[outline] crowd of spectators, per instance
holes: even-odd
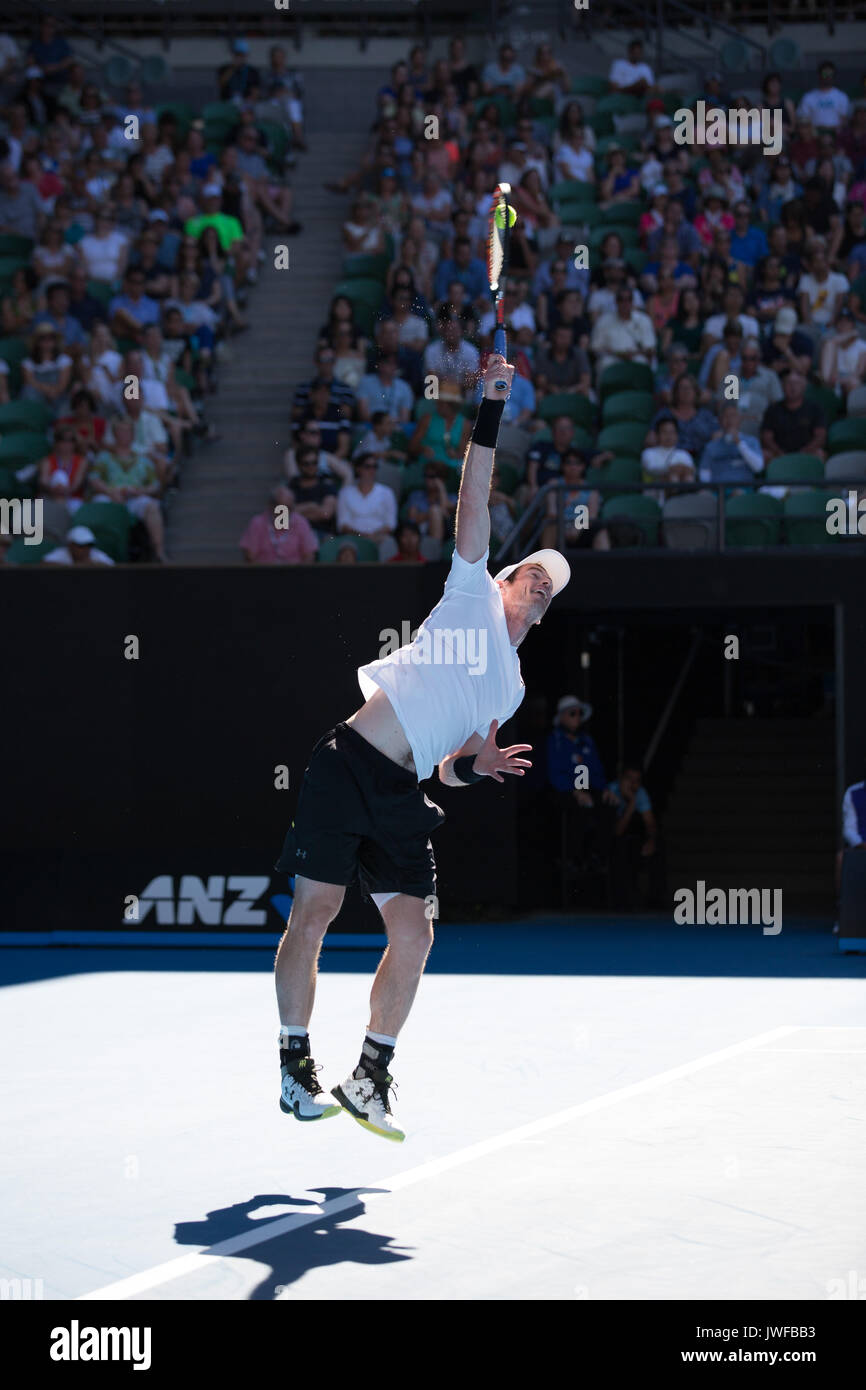
[[[263,237],[270,230],[289,236],[297,233],[287,169],[304,145],[302,92],[279,44],[272,48],[267,70],[251,68],[244,39],[233,42],[230,61],[219,71],[210,103],[153,103],[134,76],[123,89],[107,90],[102,73],[85,65],[51,14],[38,18],[30,44],[0,36],[0,497],[42,500],[44,543],[24,548],[9,535],[0,537],[0,560],[87,563],[100,554],[114,560],[165,560],[165,506],[181,481],[183,460],[197,445],[219,437],[207,421],[207,402],[218,387],[219,362],[229,355],[227,340],[248,328],[244,307],[264,256]]]
[[[767,73],[758,89],[744,93],[718,71],[663,87],[636,39],[603,80],[580,76],[543,43],[525,66],[507,42],[483,65],[468,61],[463,38],[454,37],[441,57],[416,46],[382,83],[367,149],[356,167],[327,187],[349,199],[343,226],[344,270],[314,347],[312,376],[297,387],[291,409],[295,440],[284,469],[295,510],[309,521],[321,560],[379,559],[419,563],[449,555],[460,470],[495,324],[484,267],[489,201],[496,182],[510,182],[517,214],[504,299],[510,358],[517,370],[500,432],[491,508],[493,553],[517,525],[521,544],[535,536],[596,549],[666,541],[660,520],[671,505],[747,497],[775,516],[804,488],[823,506],[832,479],[866,474],[866,103],[866,90],[841,91],[829,62],[792,97],[780,75]],[[674,139],[675,114],[701,100],[726,110],[765,108],[782,113],[783,138],[777,155],[756,144],[680,144]],[[408,545],[398,526],[411,522],[421,539]],[[561,481],[531,512],[538,490]]]

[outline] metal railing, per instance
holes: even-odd
[[[659,516],[651,520],[637,513],[631,515],[626,511],[605,518],[601,511],[593,524],[598,528],[623,523],[636,527],[643,535],[645,544],[655,550],[665,548],[673,553],[722,552],[734,548],[726,543],[726,499],[733,494],[761,495],[762,487],[785,487],[798,491],[825,492],[828,499],[866,488],[866,477],[826,479],[812,483],[801,478],[758,480],[754,483],[714,482],[671,483],[658,481],[588,483],[584,490],[644,497],[659,493],[669,496],[715,494],[716,514],[679,512],[666,516],[661,502]],[[566,543],[565,506],[557,506],[555,519],[547,514],[548,497],[566,491],[563,479],[554,479],[540,487],[496,552],[497,564],[510,563],[532,548],[546,526],[556,521],[558,549],[564,550]],[[788,516],[768,506],[766,513],[737,516],[736,522],[763,525],[768,533],[767,550],[785,550],[785,541],[772,539],[777,530],[784,538],[787,524],[813,520],[810,516]],[[664,546],[664,529],[666,525],[673,527],[683,525],[704,528],[708,544],[696,546]],[[828,532],[826,545],[836,547],[839,539]],[[709,545],[709,537],[715,533],[716,546]],[[654,538],[646,539],[648,532],[655,532]],[[635,549],[633,545],[615,549]],[[859,537],[866,542],[865,534]]]

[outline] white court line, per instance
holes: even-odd
[[[369,1186],[387,1190],[376,1191],[366,1187],[357,1188],[354,1194],[326,1201],[311,1212],[294,1213],[261,1224],[259,1228],[222,1241],[201,1252],[181,1256],[78,1297],[76,1301],[112,1301],[126,1299],[208,1266],[217,1261],[338,1213],[359,1206],[361,1193],[365,1209],[374,1200],[394,1193],[577,1119],[640,1095],[798,1031],[797,1025],[779,1027],[581,1103],[476,1143],[402,1173],[384,1178]]]

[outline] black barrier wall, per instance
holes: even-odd
[[[409,569],[395,566],[227,570],[124,568],[111,571],[12,569],[2,574],[5,640],[3,849],[6,883],[2,927],[23,930],[69,927],[116,928],[123,908],[114,895],[138,894],[158,875],[184,876],[223,876],[226,910],[241,897],[227,886],[230,876],[269,878],[252,908],[259,930],[280,924],[270,900],[282,891],[272,868],[293,812],[307,755],[319,735],[362,704],[355,668],[378,655],[385,629],[411,630],[440,598],[446,569],[433,565]],[[702,612],[761,604],[803,609],[832,604],[836,610],[839,784],[862,778],[866,757],[866,631],[862,556],[698,556],[577,556],[571,584],[520,650],[526,687],[554,700],[577,667],[577,653],[567,650],[570,617],[589,611],[623,617],[638,608],[672,614],[700,627]],[[442,902],[508,909],[517,904],[521,869],[514,783],[450,790],[433,779],[426,788],[447,814],[436,844]],[[288,768],[289,790],[274,787],[279,767]],[[236,906],[228,924],[244,929],[244,907]],[[138,640],[138,659],[124,657],[131,637]]]

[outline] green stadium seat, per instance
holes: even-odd
[[[549,188],[548,195],[553,204],[577,202],[582,203],[595,203],[597,196],[597,191],[594,185],[574,179],[560,180]]]
[[[508,98],[502,95],[478,97],[475,102],[474,118],[472,122],[473,127],[486,107],[492,104],[498,109],[500,118],[500,128],[504,131],[510,130],[515,124],[517,117],[516,107]]]
[[[605,78],[597,75],[588,74],[573,77],[569,92],[575,96],[585,95],[600,98],[607,96],[610,91],[609,81]]]
[[[341,269],[341,274],[344,279],[367,278],[384,282],[392,259],[384,252],[376,254],[367,254],[361,253],[348,255],[344,258]]]
[[[649,259],[648,253],[639,247],[624,247],[624,257],[629,267],[635,275],[640,275],[643,271]]]
[[[233,102],[216,101],[204,104],[199,114],[206,124],[213,122],[221,122],[236,126],[240,119],[240,110]]]
[[[172,114],[178,122],[178,127],[182,134],[187,134],[193,122],[197,117],[197,109],[188,103],[168,101],[157,105],[156,110],[157,120],[164,114]]]
[[[9,366],[8,384],[10,395],[16,395],[20,389],[21,383],[21,364],[28,354],[28,345],[23,339],[12,336],[0,339],[0,358]]]
[[[600,114],[611,115],[629,115],[638,113],[644,110],[645,104],[640,98],[634,95],[622,93],[613,93],[600,97],[595,108],[594,117]]]
[[[602,372],[599,383],[599,392],[602,402],[609,395],[619,391],[630,390],[654,392],[654,379],[652,369],[645,363],[612,363]]]
[[[659,532],[661,517],[661,509],[658,503],[652,498],[640,493],[612,496],[603,503],[600,517],[604,522],[617,520],[631,522],[640,529],[645,546],[657,546],[659,542]]]
[[[743,494],[732,495],[725,503],[725,545],[735,548],[750,548],[774,545],[780,541],[782,510],[782,501],[768,494]]]
[[[170,77],[170,70],[167,62],[162,54],[149,54],[142,58],[139,65],[138,78],[145,86],[156,86],[166,83]]]
[[[807,400],[819,406],[824,413],[826,425],[830,425],[841,415],[843,408],[843,403],[832,389],[819,383],[809,382],[806,387],[805,395]]]
[[[97,545],[117,563],[124,563],[128,561],[128,542],[129,532],[134,524],[134,519],[123,504],[111,502],[92,502],[83,504],[74,514],[74,524],[88,526],[96,537]]]
[[[553,99],[548,97],[532,97],[530,100],[530,114],[533,118],[546,117],[551,117],[555,115],[555,104]]]
[[[652,393],[644,391],[620,391],[608,395],[605,399],[602,412],[602,422],[604,426],[626,423],[646,422],[647,427],[655,412],[655,405]]]
[[[340,547],[348,542],[354,545],[358,553],[359,561],[365,563],[376,563],[379,559],[379,552],[377,544],[368,538],[353,534],[349,535],[329,537],[324,538],[320,543],[316,558],[319,563],[336,563]]]
[[[820,458],[799,452],[778,456],[767,465],[766,476],[767,482],[773,484],[791,483],[795,484],[823,482],[824,478],[824,464]]]
[[[783,501],[784,528],[784,540],[791,545],[825,545],[839,539],[838,534],[827,531],[827,504],[829,493],[816,489],[789,494]]]
[[[134,63],[127,57],[121,54],[115,54],[104,64],[101,71],[103,80],[108,86],[121,87],[129,83],[133,78],[135,71]]]
[[[0,436],[16,431],[31,431],[44,436],[54,417],[50,407],[38,401],[19,400],[0,405]]]
[[[0,257],[9,258],[14,258],[20,262],[26,263],[30,256],[35,244],[31,238],[16,234],[0,234]]]
[[[567,415],[585,430],[591,430],[595,422],[595,405],[585,397],[570,393],[557,392],[542,398],[537,407],[536,413],[538,418],[549,421],[560,415]]]
[[[7,563],[17,565],[35,565],[40,563],[48,553],[57,548],[57,541],[51,537],[35,544],[28,544],[24,537],[17,537],[13,542],[7,553]]]
[[[600,470],[592,470],[602,475],[602,480],[596,485],[603,489],[606,484],[626,484],[634,486],[640,485],[642,481],[642,472],[640,460],[636,458],[619,457],[611,460]]]
[[[14,459],[7,464],[0,459],[0,497],[5,499],[26,498],[32,495],[32,488],[17,478],[15,474],[15,468],[20,466]]]
[[[48,452],[48,444],[44,436],[30,430],[3,433],[0,439],[0,463],[7,468],[18,469],[40,461]]]
[[[613,204],[603,209],[603,223],[608,224],[617,224],[637,228],[639,221],[645,210],[644,205],[638,201],[626,201]]]
[[[502,491],[511,497],[523,477],[520,469],[511,464],[504,462],[497,462],[496,467]]]
[[[599,249],[607,234],[614,233],[619,236],[623,244],[623,251],[638,248],[639,234],[637,228],[628,225],[616,224],[602,224],[591,229],[589,243],[591,250]]]
[[[645,441],[649,426],[648,423],[617,423],[603,428],[599,434],[597,442],[598,451],[611,450],[615,453],[633,457],[639,456],[645,446]]]
[[[768,64],[769,70],[789,71],[800,67],[801,50],[798,44],[790,38],[780,37],[771,44],[768,57]]]
[[[827,448],[830,455],[841,452],[866,449],[866,419],[840,419],[829,426],[827,437]]]

